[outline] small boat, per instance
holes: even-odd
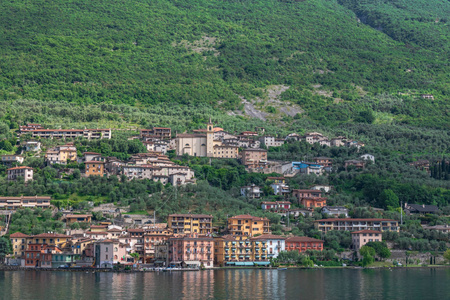
[[[276,269],[278,270],[287,270],[287,267],[280,267],[278,268]]]

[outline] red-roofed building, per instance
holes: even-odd
[[[23,177],[25,182],[32,180],[33,180],[33,168],[26,166],[22,166],[20,167],[16,167],[8,169],[7,170],[7,176],[8,180],[13,181],[17,180],[19,177]]]
[[[20,232],[17,232],[10,235],[10,239],[14,256],[17,258],[24,257],[25,255],[25,251],[27,248],[27,241],[31,236],[24,234]]]

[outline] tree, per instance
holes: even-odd
[[[450,249],[447,249],[444,253],[444,257],[449,263],[450,261]]]
[[[2,259],[7,255],[11,253],[12,253],[12,249],[11,245],[10,240],[5,237],[0,237],[0,259]]]
[[[399,199],[398,197],[392,189],[384,189],[382,193],[380,195],[380,200],[382,205],[386,208],[390,207],[395,208],[399,207]]]
[[[131,253],[130,256],[134,258],[134,262],[136,262],[139,258],[139,254],[135,252],[133,253]]]
[[[365,245],[365,246],[373,248],[375,251],[376,255],[383,259],[389,258],[391,256],[391,252],[387,246],[385,242],[370,242]]]
[[[361,247],[360,252],[360,253],[363,257],[362,266],[366,266],[373,263],[374,261],[374,257],[376,253],[374,248],[370,247],[365,245],[366,246]]]

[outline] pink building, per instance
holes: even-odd
[[[214,256],[213,255],[214,247],[213,238],[208,236],[199,236],[196,234],[192,234],[187,236],[169,238],[169,260],[171,265],[187,267],[198,267],[202,266],[206,268],[212,268]]]
[[[382,232],[380,231],[368,230],[359,230],[361,231],[356,231],[352,232],[352,247],[354,250],[358,250],[367,243],[370,242],[381,242],[382,240]]]

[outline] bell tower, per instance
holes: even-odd
[[[214,126],[210,117],[208,124],[207,122],[206,141],[206,156],[209,157],[213,157],[214,155],[213,143],[214,137]]]

